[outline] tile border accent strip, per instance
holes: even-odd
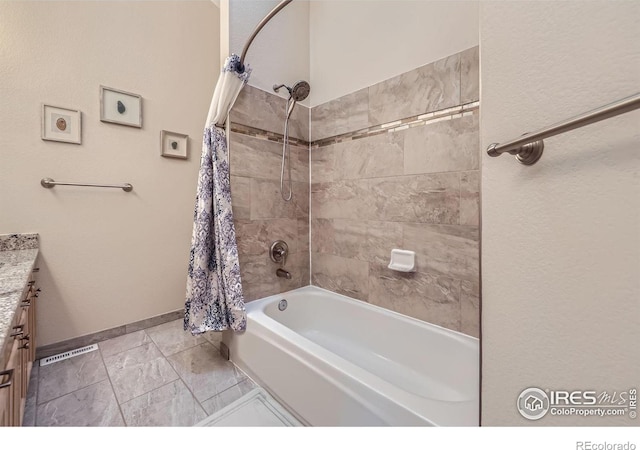
[[[174,311],[124,325],[108,329],[48,345],[36,348],[36,358],[37,360],[82,347],[88,346],[109,339],[133,332],[145,329],[178,319],[184,317],[184,309]]]
[[[315,141],[311,143],[311,148],[314,149],[342,142],[374,136],[379,134],[396,132],[405,130],[411,128],[431,124],[441,121],[454,119],[473,114],[473,112],[479,109],[479,101],[469,103],[428,113],[418,115],[377,125],[359,130]]]
[[[396,132],[441,121],[454,119],[470,115],[475,111],[479,109],[479,101],[473,102],[437,111],[422,114],[373,126],[355,131],[321,139],[316,141],[310,142],[295,138],[290,138],[290,144],[300,147],[315,149],[335,144],[342,142],[374,136],[379,134]],[[230,124],[230,131],[259,139],[280,143],[284,143],[284,136],[281,134],[233,122]]]
[[[252,127],[234,122],[232,122],[230,126],[230,131],[263,140],[266,140],[283,144],[284,142],[284,135],[279,133],[274,132]],[[310,142],[299,139],[290,137],[289,140],[290,145],[308,148]]]

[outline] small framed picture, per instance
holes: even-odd
[[[44,140],[54,141],[77,144],[81,144],[82,133],[81,132],[81,111],[43,104],[42,107],[41,128],[41,138]]]
[[[188,155],[188,135],[181,134],[168,131],[162,130],[160,135],[161,147],[161,155],[165,157],[184,159],[187,159]]]
[[[104,86],[100,86],[100,120],[104,122],[117,124],[140,128],[142,128],[142,97],[139,95],[111,88]]]

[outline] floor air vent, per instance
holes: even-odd
[[[45,366],[56,362],[74,357],[83,354],[97,350],[98,346],[95,344],[89,346],[83,347],[66,352],[56,355],[41,359],[40,362],[40,366]]]

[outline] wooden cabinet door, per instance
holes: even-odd
[[[2,387],[0,389],[0,424],[3,426],[21,426],[22,420],[22,413],[21,409],[22,403],[22,388],[21,384],[22,378],[22,356],[23,352],[19,348],[19,341],[14,338],[11,351],[6,367],[1,373],[5,375],[0,378]]]
[[[10,370],[3,370],[0,374],[0,426],[11,426],[13,414],[12,410],[13,390],[15,383],[13,370],[9,369]]]

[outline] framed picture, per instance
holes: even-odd
[[[161,155],[165,157],[184,159],[187,159],[188,155],[188,135],[181,134],[168,131],[162,129],[160,138],[161,144]]]
[[[41,128],[41,138],[45,140],[70,143],[77,144],[81,144],[82,133],[81,132],[81,111],[43,104],[42,107]]]
[[[100,120],[104,122],[117,124],[140,128],[142,128],[142,97],[139,95],[107,87],[100,85]]]

